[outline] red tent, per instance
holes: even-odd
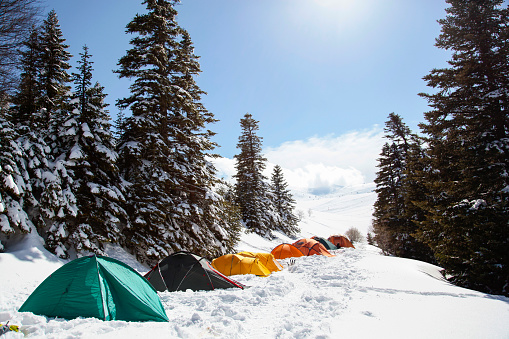
[[[271,252],[272,255],[277,259],[283,259],[293,257],[297,257],[304,256],[302,252],[294,246],[290,244],[284,243],[275,247]]]
[[[327,239],[339,248],[342,247],[348,247],[355,248],[351,242],[346,236],[340,235],[332,235]]]
[[[333,257],[335,255],[333,255],[319,242],[313,239],[309,238],[304,238],[306,239],[301,239],[292,244],[301,251],[305,256],[316,255],[324,255],[329,257]]]

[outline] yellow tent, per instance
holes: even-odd
[[[239,252],[238,255],[241,255],[245,257],[257,258],[269,271],[274,272],[280,271],[284,268],[283,267],[274,257],[271,253],[256,253],[244,251],[243,252]]]
[[[227,254],[213,260],[212,264],[215,269],[226,276],[242,274],[254,274],[260,276],[267,276],[272,273],[261,263],[259,259],[250,257],[246,257],[241,255],[235,254]]]

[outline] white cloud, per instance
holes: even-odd
[[[324,193],[328,191],[334,186],[347,186],[370,182],[375,179],[377,160],[384,142],[383,131],[380,127],[374,126],[371,130],[353,131],[339,136],[329,135],[321,137],[316,136],[308,139],[286,142],[278,147],[268,148],[263,152],[268,161],[267,168],[265,175],[270,178],[273,168],[276,164],[282,167],[285,179],[291,188],[307,188],[319,193]],[[217,169],[223,177],[230,178],[235,172],[235,160],[223,158],[214,160]]]
[[[218,176],[226,180],[231,182],[233,176],[236,172],[235,165],[235,161],[236,160],[228,158],[220,157],[218,158],[210,159],[211,161],[214,165],[218,172]]]

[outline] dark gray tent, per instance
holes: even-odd
[[[328,250],[335,250],[339,248],[331,242],[324,238],[316,236],[315,236],[311,238],[319,242]]]
[[[192,253],[186,252],[177,252],[163,259],[150,271],[144,276],[157,291],[183,291],[189,289],[196,291],[201,290],[209,290],[231,288],[239,288],[244,289],[243,285],[225,276],[214,269],[206,259]]]

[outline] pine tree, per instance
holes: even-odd
[[[368,232],[367,235],[366,240],[367,238],[367,243],[370,245],[374,245],[375,243],[373,236],[371,232]]]
[[[416,239],[417,226],[416,222],[419,218],[420,209],[413,202],[414,194],[418,191],[418,187],[412,178],[410,168],[411,159],[420,155],[419,151],[421,148],[419,139],[403,122],[399,115],[391,113],[386,123],[385,136],[389,141],[383,147],[379,162],[377,176],[375,180],[376,185],[377,199],[374,205],[374,213],[373,228],[375,235],[374,240],[383,251],[387,254],[422,260],[432,261],[432,257],[428,248]]]
[[[22,152],[19,148],[16,142],[17,136],[14,126],[5,117],[6,111],[5,107],[0,107],[0,207],[0,251],[4,249],[4,242],[11,236],[29,233],[34,227],[23,208],[23,202],[26,186],[27,177],[22,158]]]
[[[424,179],[429,168],[427,164],[427,150],[423,146],[423,138],[412,135],[412,141],[408,150],[404,173],[404,179],[402,183],[404,204],[405,207],[402,214],[402,218],[406,220],[407,226],[406,230],[410,236],[407,242],[406,255],[407,257],[435,264],[437,263],[432,250],[424,239],[419,225],[426,219],[426,211],[423,206],[422,201],[429,197],[429,192],[426,187]]]
[[[46,215],[41,209],[41,202],[44,195],[54,197],[50,192],[46,191],[46,185],[56,179],[50,166],[51,151],[46,142],[48,134],[48,122],[42,118],[46,110],[40,106],[44,101],[43,87],[41,81],[44,72],[43,61],[43,52],[40,29],[33,27],[31,33],[19,50],[21,75],[18,89],[13,99],[13,105],[10,110],[10,119],[19,135],[15,141],[19,148],[25,171],[25,185],[22,208],[44,236]]]
[[[46,110],[45,121],[48,125],[52,115],[56,109],[62,108],[66,99],[65,97],[70,89],[68,84],[70,80],[70,75],[66,72],[71,66],[67,63],[72,56],[67,50],[68,46],[65,43],[56,12],[50,11],[46,20],[44,20],[41,33],[41,42],[42,58],[41,62],[42,68],[39,81],[41,85],[43,95],[41,101],[38,105]]]
[[[232,185],[224,181],[220,180],[216,186],[216,192],[220,198],[219,203],[218,218],[223,221],[230,227],[226,228],[227,235],[224,245],[227,250],[227,253],[232,253],[236,252],[235,247],[240,240],[240,234],[242,227],[242,218],[239,206],[236,204],[235,189]]]
[[[47,245],[50,248],[58,247],[66,258],[71,250],[79,255],[90,253],[103,254],[104,244],[109,242],[116,243],[120,241],[120,225],[126,224],[127,216],[122,206],[124,196],[120,188],[120,179],[115,162],[117,158],[110,129],[109,118],[104,101],[104,88],[98,84],[92,85],[92,63],[88,48],[84,45],[79,62],[78,73],[72,73],[75,87],[69,107],[70,114],[57,116],[66,120],[56,121],[59,126],[56,143],[59,154],[55,154],[57,163],[64,168],[68,176],[68,195],[75,203],[75,210],[65,214],[58,226],[49,229]]]
[[[397,221],[396,217],[399,213],[398,206],[400,209],[402,204],[401,199],[398,199],[400,187],[398,183],[398,172],[402,171],[398,163],[396,146],[387,142],[383,145],[378,164],[379,170],[375,179],[377,199],[374,205],[373,222],[372,226],[374,235],[374,240],[386,255],[393,254],[399,246],[395,242],[396,237],[394,231]]]
[[[237,203],[240,207],[243,221],[247,229],[264,237],[271,238],[272,234],[273,222],[276,216],[271,199],[268,194],[269,188],[266,182],[266,178],[262,173],[266,166],[266,160],[261,153],[262,138],[255,134],[259,130],[258,121],[254,120],[251,114],[246,113],[241,121],[242,134],[236,147],[240,149],[240,154],[233,156],[236,160],[236,168],[237,172],[234,177],[236,178],[236,183],[235,187],[237,199]]]
[[[71,56],[67,49],[60,27],[56,13],[52,9],[43,24],[41,31],[41,70],[38,82],[41,89],[41,97],[36,106],[41,108],[37,124],[37,137],[45,141],[48,148],[47,156],[48,168],[38,181],[41,188],[41,192],[36,210],[40,213],[35,216],[44,221],[39,231],[45,238],[47,248],[59,256],[65,258],[69,256],[68,248],[64,243],[68,236],[66,219],[77,216],[76,198],[72,189],[73,177],[66,166],[65,151],[62,146],[66,141],[60,139],[62,128],[66,128],[70,131],[76,131],[76,117],[70,117],[74,113],[69,111],[70,75],[66,72],[71,66],[67,63]],[[74,125],[63,125],[72,121]]]
[[[117,112],[117,117],[114,122],[113,126],[113,130],[112,134],[114,138],[116,145],[126,131],[126,116],[123,110],[119,110],[118,114]]]
[[[42,89],[39,80],[41,76],[42,64],[42,49],[39,30],[33,26],[31,33],[20,49],[20,66],[21,70],[20,81],[14,100],[15,105],[13,109],[12,120],[15,125],[29,127],[35,123],[34,119],[38,119],[36,114],[40,108],[36,105],[42,101]]]
[[[41,211],[41,199],[46,195],[52,195],[46,189],[46,184],[51,182],[56,179],[50,166],[52,157],[50,149],[43,138],[46,131],[39,129],[40,123],[39,123],[41,115],[37,113],[31,113],[30,120],[23,122],[19,122],[14,126],[19,133],[16,143],[22,155],[25,170],[26,184],[24,196],[24,204],[23,208],[35,226],[43,233],[46,224],[44,220],[45,215]]]
[[[443,29],[436,41],[437,48],[451,50],[453,54],[448,68],[434,69],[424,78],[430,87],[436,89],[435,94],[422,94],[433,109],[425,114],[426,123],[420,125],[427,137],[429,165],[425,181],[431,196],[422,203],[427,208],[428,218],[421,225],[422,238],[432,247],[439,263],[451,277],[451,281],[463,286],[493,293],[509,295],[509,254],[507,250],[509,241],[509,197],[508,182],[509,120],[507,112],[509,108],[509,8],[502,6],[503,0],[446,0],[452,6],[446,9],[447,17],[439,21]]]
[[[227,249],[223,244],[228,240],[225,231],[229,226],[217,217],[219,197],[214,193],[215,169],[205,154],[216,146],[210,140],[213,133],[205,129],[206,124],[216,122],[212,114],[206,110],[200,102],[202,93],[193,78],[201,72],[189,34],[176,23],[177,12],[173,6],[179,1],[146,0],[148,13],[136,16],[127,26],[127,33],[139,34],[131,40],[132,47],[120,60],[118,74],[122,77],[134,79],[129,97],[119,100],[118,105],[120,109],[130,108],[132,115],[124,123],[125,131],[119,141],[119,167],[124,178],[130,184],[127,200],[127,211],[131,218],[131,226],[125,230],[125,246],[135,254],[139,260],[152,263],[175,251],[185,250],[206,256],[212,256],[224,253]]]
[[[283,176],[282,169],[278,164],[274,168],[271,179],[271,185],[274,201],[275,209],[279,217],[279,224],[276,226],[279,230],[289,236],[296,236],[301,230],[297,227],[298,217],[293,212],[295,204],[293,197]]]
[[[24,158],[24,166],[27,172],[26,187],[24,201],[25,205],[23,208],[27,212],[35,208],[38,204],[34,194],[40,195],[40,180],[42,171],[47,168],[47,147],[38,127],[40,119],[36,102],[40,101],[41,95],[39,80],[41,69],[41,47],[39,29],[32,27],[31,33],[19,49],[20,58],[19,62],[21,71],[19,85],[13,99],[13,104],[10,109],[10,120],[13,124],[18,134],[16,142]],[[32,219],[37,220],[31,216],[39,214],[37,211],[34,215],[30,214]],[[33,187],[37,188],[33,193]]]

